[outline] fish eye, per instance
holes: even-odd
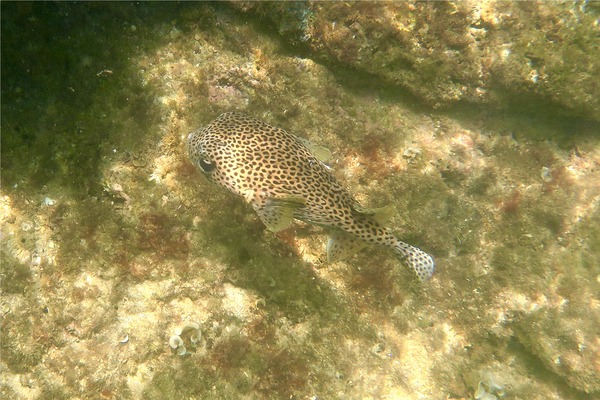
[[[198,163],[198,165],[203,172],[208,173],[212,172],[215,168],[215,165],[207,159],[200,159]]]

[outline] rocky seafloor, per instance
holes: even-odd
[[[491,399],[588,399],[600,395],[600,66],[600,8],[595,2],[464,2],[324,3],[2,3],[2,126],[0,398],[7,399]],[[301,223],[276,235],[267,231],[247,203],[207,181],[186,158],[185,136],[227,110],[244,112],[333,150],[332,173],[367,207],[395,206],[397,212],[389,224],[400,237],[434,255],[437,268],[432,280],[422,285],[387,251],[370,247],[346,262],[325,263],[326,231]]]

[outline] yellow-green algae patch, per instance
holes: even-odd
[[[539,117],[480,109],[435,112],[369,76],[321,63],[308,52],[295,52],[257,22],[221,4],[3,4],[2,195],[0,205],[2,265],[1,396],[7,398],[250,398],[469,398],[478,388],[472,374],[491,373],[505,387],[506,397],[537,399],[582,398],[598,393],[600,300],[599,261],[600,142],[594,125],[572,118]],[[324,264],[324,232],[301,223],[277,235],[268,233],[246,203],[208,183],[185,157],[184,136],[221,113],[236,109],[332,149],[332,171],[364,205],[377,207],[393,204],[398,211],[390,223],[404,239],[432,252],[439,267],[428,285],[421,285],[388,254],[369,249],[347,262]],[[170,350],[168,337],[191,320],[202,326],[202,339],[193,353],[181,358]],[[542,177],[543,168],[549,168],[551,179]]]

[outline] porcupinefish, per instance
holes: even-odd
[[[238,113],[225,113],[205,127],[190,133],[188,137],[188,150],[190,159],[210,180],[242,197],[250,204],[270,231],[277,232],[289,226],[296,219],[325,227],[331,232],[326,249],[328,262],[345,259],[370,243],[390,248],[413,271],[422,282],[428,280],[434,272],[434,262],[431,256],[423,251],[398,239],[384,225],[392,215],[392,208],[366,209],[361,206],[330,172],[324,162],[330,154],[327,150],[261,121]]]

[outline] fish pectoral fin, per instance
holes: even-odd
[[[366,208],[359,206],[354,206],[354,210],[363,215],[371,216],[375,221],[381,225],[385,225],[392,217],[396,212],[395,206],[389,206],[378,208]]]
[[[329,263],[346,259],[359,251],[367,245],[367,243],[355,237],[339,232],[333,232],[330,236],[326,247],[327,255],[327,260]]]
[[[247,203],[252,203],[255,199],[255,190],[251,189],[247,189],[243,191],[242,192],[241,194],[244,199],[245,199]]]
[[[330,160],[332,156],[332,154],[330,150],[323,146],[319,145],[313,143],[307,139],[299,137],[296,138],[321,162],[326,162]]]
[[[260,218],[268,229],[273,232],[278,232],[290,226],[294,218],[295,210],[305,205],[304,199],[293,197],[287,198],[267,198],[261,206],[255,207],[255,210]]]

